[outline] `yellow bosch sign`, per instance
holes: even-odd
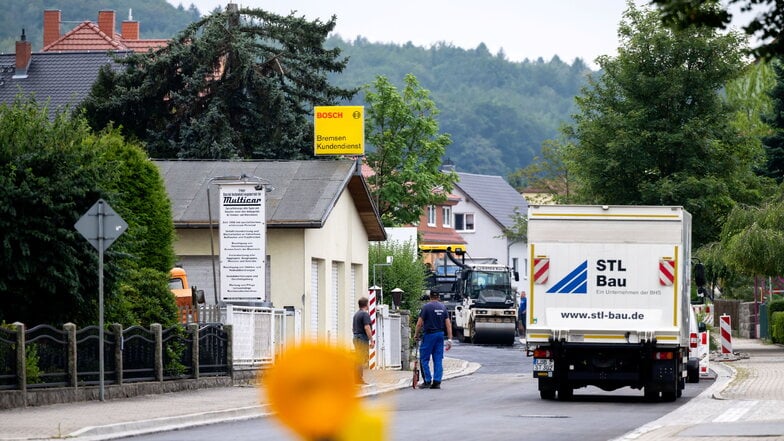
[[[314,111],[314,149],[315,155],[364,155],[364,106],[315,106]]]

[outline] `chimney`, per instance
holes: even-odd
[[[99,11],[98,18],[98,25],[99,29],[112,39],[116,38],[115,37],[115,11],[111,10],[103,10]]]
[[[13,78],[27,78],[27,71],[30,64],[32,52],[32,47],[30,42],[26,40],[26,36],[23,28],[19,42],[17,40],[15,50],[16,50],[15,71]]]
[[[138,21],[123,21],[121,24],[121,33],[123,40],[139,40],[140,35],[140,25]]]
[[[56,41],[60,38],[61,22],[61,10],[45,10],[44,13],[43,47],[46,47]]]

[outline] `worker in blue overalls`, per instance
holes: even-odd
[[[419,385],[420,389],[428,388],[433,389],[440,389],[443,373],[443,361],[445,345],[447,350],[451,349],[452,341],[452,333],[451,322],[446,306],[440,302],[439,292],[430,291],[430,301],[422,307],[416,324],[415,337],[417,341],[422,336],[419,354],[423,378],[423,383]],[[431,376],[430,365],[431,357],[433,364],[433,371]],[[445,332],[447,337],[446,344],[444,340]]]

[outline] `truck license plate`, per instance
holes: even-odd
[[[554,359],[534,359],[533,371],[546,372],[550,372],[554,371]]]

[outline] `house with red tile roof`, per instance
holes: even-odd
[[[115,70],[121,69],[112,56],[122,56],[134,52],[144,52],[167,46],[168,39],[140,39],[140,23],[129,18],[121,23],[121,33],[116,33],[116,16],[114,11],[106,10],[99,11],[97,24],[89,21],[82,22],[71,30],[62,34],[61,10],[45,10],[43,16],[44,24],[43,47],[40,52],[34,52],[31,43],[26,37],[23,29],[20,40],[16,42],[16,54],[0,54],[0,104],[13,102],[18,95],[34,96],[39,103],[48,105],[50,115],[53,116],[56,111],[67,107],[74,108],[88,95],[101,67],[108,65]]]
[[[462,200],[459,196],[450,193],[444,202],[426,207],[418,222],[415,226],[417,230],[419,251],[423,251],[423,261],[434,266],[439,258],[443,261],[443,252],[432,253],[428,252],[442,250],[448,245],[454,250],[465,250],[466,240],[454,229],[452,208]],[[365,161],[361,161],[361,173],[366,180],[376,173]]]
[[[120,33],[116,33],[116,15],[114,10],[102,10],[98,12],[98,19],[97,24],[88,20],[82,22],[74,28],[64,34],[61,33],[62,23],[61,10],[45,10],[43,18],[44,22],[44,31],[42,52],[89,51],[120,51],[143,52],[160,48],[167,45],[168,39],[140,39],[140,23],[132,19],[130,13],[128,20],[122,21]]]

